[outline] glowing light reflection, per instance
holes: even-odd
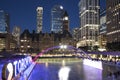
[[[48,67],[48,62],[47,63],[46,61],[45,66]]]
[[[88,59],[84,59],[83,62],[83,64],[96,68],[103,70],[101,69],[103,69],[102,66],[102,62],[100,61],[93,61]]]
[[[65,64],[65,60],[62,60],[62,66],[65,66],[66,62]]]
[[[71,70],[70,67],[65,66],[61,68],[58,73],[59,80],[68,80],[70,71]]]

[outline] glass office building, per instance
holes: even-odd
[[[5,33],[9,32],[9,15],[2,10],[0,8],[0,33]]]
[[[107,30],[106,21],[106,10],[102,10],[104,11],[101,11],[100,16],[100,21],[99,34],[99,47],[103,49],[106,49],[106,41],[107,43],[106,39],[106,35],[107,33],[106,28]]]
[[[99,34],[105,34],[106,36],[106,27],[107,29],[106,22],[106,10],[105,10],[101,12],[100,17],[100,25],[99,30]]]
[[[51,32],[58,33],[62,33],[63,32],[62,28],[63,30],[63,20],[64,10],[62,6],[60,5],[55,5],[51,10]]]

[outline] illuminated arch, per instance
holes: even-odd
[[[87,53],[82,50],[77,48],[70,45],[67,45],[67,48],[66,45],[63,45],[62,48],[71,49],[73,49],[75,53],[80,54],[86,55],[88,57],[86,58],[91,58]],[[61,46],[53,46],[55,47],[48,48],[39,53],[33,60],[34,61],[36,61],[38,57],[39,57],[50,50],[57,49],[61,48]]]

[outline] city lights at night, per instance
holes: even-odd
[[[120,22],[120,0],[28,0],[1,0],[0,3],[0,80],[120,80]]]

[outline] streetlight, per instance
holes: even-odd
[[[63,49],[64,52],[64,49],[67,49],[67,45],[60,45],[60,49]],[[63,57],[65,55],[63,51]]]
[[[63,49],[67,49],[67,45],[61,45],[60,48]]]

